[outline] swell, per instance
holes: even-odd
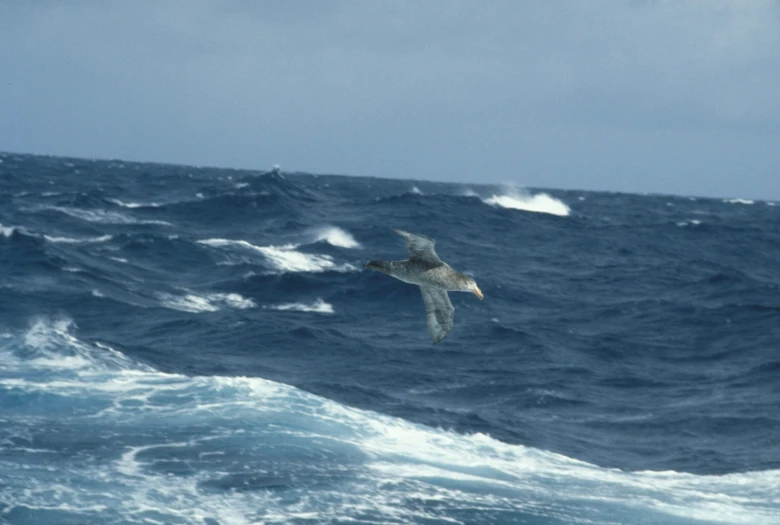
[[[12,521],[23,516],[38,522],[66,517],[79,522],[142,522],[151,517],[182,522],[273,520],[280,516],[290,519],[289,501],[296,501],[295,514],[332,520],[348,518],[403,522],[440,520],[465,522],[476,515],[491,521],[588,521],[607,524],[617,518],[639,524],[665,522],[688,523],[773,524],[777,511],[776,490],[780,470],[718,476],[699,476],[675,472],[636,472],[606,469],[532,447],[509,445],[479,433],[460,434],[348,407],[292,387],[259,378],[190,376],[164,373],[130,359],[109,342],[92,342],[77,335],[69,319],[36,319],[24,332],[7,334],[0,347],[7,372],[0,376],[0,395],[15,426],[0,426],[5,450],[0,460],[4,474],[4,515]],[[430,407],[432,417],[447,410]],[[70,444],[65,448],[56,445],[63,438]],[[60,468],[49,468],[53,457]],[[304,334],[313,340],[321,333]],[[88,427],[90,439],[82,438]]]

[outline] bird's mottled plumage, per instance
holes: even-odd
[[[427,325],[434,344],[440,342],[452,329],[454,322],[454,309],[448,297],[448,291],[466,291],[473,292],[482,300],[483,295],[472,278],[455,270],[439,258],[434,249],[435,241],[428,237],[395,229],[397,233],[403,237],[410,255],[410,259],[403,261],[371,261],[365,266],[390,275],[402,281],[420,286],[427,313]]]

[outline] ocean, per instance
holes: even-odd
[[[239,170],[0,153],[0,523],[17,524],[659,524],[780,524],[780,207],[770,201],[532,189],[257,170]],[[406,249],[393,227],[434,238],[440,258],[474,278],[486,297],[451,292],[456,324],[444,342],[431,344],[419,289],[363,267],[369,259],[406,259]]]

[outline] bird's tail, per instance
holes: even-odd
[[[366,267],[385,273],[389,273],[391,266],[391,261],[373,260],[365,264]]]

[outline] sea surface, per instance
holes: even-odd
[[[37,156],[0,153],[0,523],[17,524],[592,524],[780,524],[780,206],[768,201],[546,190],[268,171],[251,171]],[[440,345],[431,345],[419,289],[363,267],[369,259],[406,259],[403,241],[391,227],[431,236],[442,259],[473,276],[486,296],[450,293],[456,312],[454,329]]]

